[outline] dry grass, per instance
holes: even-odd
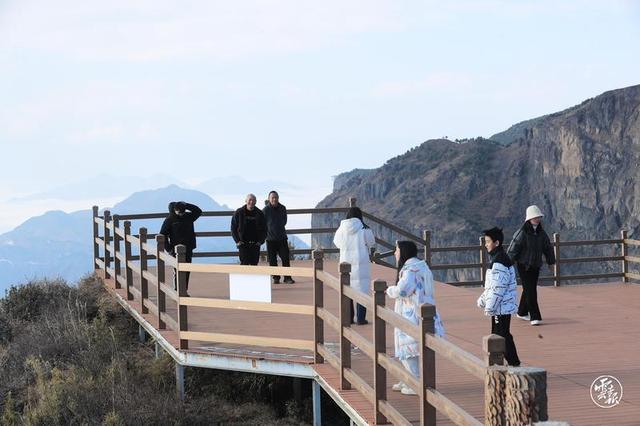
[[[106,293],[97,277],[89,276],[73,287],[61,281],[38,281],[11,288],[0,302],[0,408],[2,425],[68,425],[83,424],[129,425],[150,424],[166,425],[259,424],[305,424],[310,418],[310,408],[306,405],[293,402],[287,398],[291,383],[286,379],[235,373],[196,370],[188,371],[187,381],[188,397],[184,403],[175,398],[174,366],[170,357],[154,358],[152,346],[136,341],[136,328],[132,321]]]

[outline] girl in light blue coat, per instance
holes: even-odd
[[[395,254],[398,267],[398,280],[396,285],[388,287],[386,291],[388,296],[395,299],[395,312],[402,316],[413,324],[419,324],[420,316],[420,305],[427,303],[435,305],[433,282],[433,276],[426,262],[417,258],[417,246],[412,241],[398,241],[396,247]],[[419,343],[412,337],[396,327],[394,334],[395,355],[412,375],[419,378],[419,362],[420,350]],[[414,391],[402,382],[393,385],[393,390],[400,391],[404,394],[415,395]],[[444,336],[444,329],[439,315],[436,311],[435,321],[435,335]]]

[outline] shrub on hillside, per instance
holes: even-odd
[[[281,417],[268,405],[246,401],[269,385],[261,379],[236,382],[235,393],[245,395],[245,399],[224,400],[220,394],[233,395],[225,385],[213,393],[208,390],[217,388],[215,383],[199,388],[195,379],[185,403],[175,397],[174,361],[167,355],[155,359],[151,345],[137,342],[134,322],[104,289],[99,279],[89,275],[74,288],[61,281],[31,282],[23,286],[11,288],[0,302],[0,411],[3,423],[37,425],[97,424],[120,425],[155,424],[163,425],[200,424],[300,424],[299,420]],[[217,384],[228,383],[228,379],[220,376]]]

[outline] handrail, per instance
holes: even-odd
[[[624,244],[632,245],[636,246],[640,246],[640,240],[630,239],[624,239]]]
[[[617,261],[624,260],[624,256],[601,256],[597,257],[590,257],[570,258],[566,258],[558,259],[557,261],[564,264],[567,263],[595,262]]]
[[[469,263],[465,264],[443,264],[433,265],[429,268],[432,270],[455,269],[459,269],[478,268],[483,265],[480,263]]]
[[[339,319],[329,311],[323,308],[317,308],[317,315],[331,327],[334,331],[339,332],[341,327]]]
[[[371,302],[370,298],[366,296],[360,291],[352,287],[348,286],[343,286],[343,294],[359,304],[367,308],[368,309],[372,309]]]
[[[378,237],[375,237],[375,242],[380,245],[387,248],[392,250],[391,253],[392,254],[394,253],[395,249],[395,248],[394,244],[392,244]]]
[[[550,281],[558,279],[563,280],[582,280],[587,279],[610,278],[618,278],[624,275],[621,271],[617,273],[609,273],[591,274],[569,275],[560,276],[556,277],[552,276],[540,276],[538,281]]]
[[[340,284],[339,279],[333,276],[327,272],[323,270],[317,270],[316,272],[317,278],[321,280],[325,284],[336,291],[339,291],[339,288]]]
[[[418,326],[411,323],[405,318],[388,308],[378,306],[378,315],[387,323],[399,329],[416,340],[420,340],[420,332]]]
[[[161,258],[165,263],[166,266],[169,266],[177,269],[178,263],[175,257],[171,256],[170,254],[160,250],[159,254]]]
[[[456,425],[467,426],[482,426],[482,423],[471,416],[462,408],[436,390],[429,388],[427,390],[427,401],[439,411],[446,414]]]
[[[291,215],[298,214],[330,213],[346,213],[349,208],[305,208],[301,209],[287,209],[287,214]],[[168,216],[168,212],[162,213],[129,214],[119,215],[118,216],[120,220],[137,220],[154,219],[165,218]],[[205,211],[202,213],[202,217],[228,217],[233,216],[235,210],[230,210],[228,211]]]
[[[479,379],[484,380],[486,372],[486,367],[480,359],[468,352],[463,350],[452,343],[438,336],[428,333],[426,336],[426,342],[428,347],[451,362],[459,366]]]
[[[199,341],[234,344],[238,344],[254,346],[287,348],[305,350],[313,350],[313,341],[300,339],[278,338],[220,333],[197,332],[189,331],[180,331],[180,339]]]
[[[451,252],[470,251],[474,251],[478,250],[478,245],[473,245],[475,246],[461,246],[439,247],[435,247],[431,248],[431,252],[433,253],[444,252]]]
[[[427,242],[421,238],[417,237],[409,232],[398,227],[377,217],[363,211],[363,216],[401,235],[421,245],[425,245]]]
[[[370,358],[373,359],[375,351],[372,343],[371,343],[364,337],[358,333],[353,329],[349,327],[345,327],[343,331],[344,337],[348,339],[353,345],[357,347]]]
[[[246,310],[250,311],[271,312],[291,314],[310,315],[314,314],[313,306],[309,305],[258,302],[208,298],[189,297],[180,299],[179,304],[183,306],[204,307],[213,308]]]
[[[223,273],[257,275],[284,275],[300,277],[313,277],[313,272],[312,268],[300,267],[262,266],[256,266],[229,264],[202,264],[186,263],[178,262],[178,271],[185,272]]]
[[[620,244],[623,242],[622,239],[606,239],[602,240],[586,240],[568,241],[564,241],[559,243],[560,246],[572,246],[593,245],[616,244]]]

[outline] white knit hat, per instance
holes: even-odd
[[[534,218],[540,217],[544,217],[544,215],[540,209],[535,205],[530,205],[526,210],[526,217],[525,221],[528,221]]]

